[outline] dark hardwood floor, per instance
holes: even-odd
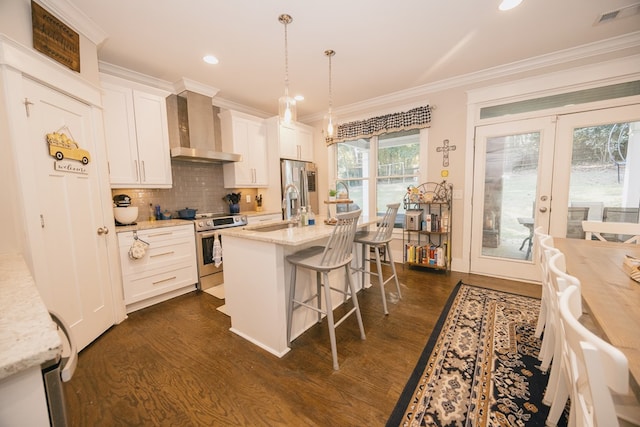
[[[389,316],[383,315],[379,290],[376,286],[358,293],[367,339],[360,340],[355,316],[351,316],[336,330],[340,371],[333,371],[326,321],[315,326],[293,342],[291,351],[280,359],[230,332],[230,318],[215,309],[224,302],[204,292],[197,291],[131,314],[126,321],[113,327],[80,353],[78,367],[71,381],[64,385],[70,426],[164,425],[169,426],[278,426],[379,426],[384,425],[416,363],[451,291],[459,280],[471,284],[539,297],[540,286],[460,273],[444,274],[405,268],[397,264],[404,298],[395,304],[389,295],[395,287],[388,283]]]

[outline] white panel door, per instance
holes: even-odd
[[[96,157],[95,129],[100,129],[92,120],[92,112],[89,106],[25,78],[25,93],[30,104],[28,117],[29,135],[29,148],[32,158],[24,160],[35,163],[35,178],[38,196],[37,205],[26,207],[27,215],[40,215],[41,227],[36,230],[29,230],[31,244],[39,249],[33,251],[37,285],[47,307],[58,312],[71,327],[74,340],[80,350],[114,324],[115,315],[110,279],[106,236],[97,232],[107,224],[114,233],[113,226],[105,221],[103,203],[111,204],[111,200],[101,200],[101,185]],[[85,173],[55,170],[56,161],[49,152],[46,134],[58,131],[63,133],[77,142],[81,148],[88,151],[92,157],[87,165],[66,158],[58,164],[67,165],[76,170],[84,168]]]

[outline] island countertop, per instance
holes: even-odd
[[[305,226],[298,226],[270,231],[258,231],[266,226],[281,223],[285,221],[277,221],[258,224],[260,225],[248,225],[244,227],[236,227],[219,230],[221,235],[225,236],[229,236],[293,247],[305,245],[312,242],[316,242],[320,239],[327,237],[332,233],[335,227],[324,223],[326,217],[321,215],[316,215],[315,220],[315,225]],[[377,217],[370,218],[366,216],[361,216],[358,222],[358,228],[373,224],[380,218]]]
[[[0,253],[0,380],[33,367],[39,366],[43,363],[56,358],[62,351],[62,341],[35,284],[27,266],[21,255],[16,253]]]

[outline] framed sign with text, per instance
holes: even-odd
[[[80,56],[79,35],[69,27],[33,0],[31,2],[32,18],[33,48],[46,55],[60,63],[77,72],[80,72]]]

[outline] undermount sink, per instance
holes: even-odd
[[[284,229],[297,227],[299,223],[292,222],[284,222],[259,226],[248,228],[249,231],[266,232],[275,231]]]

